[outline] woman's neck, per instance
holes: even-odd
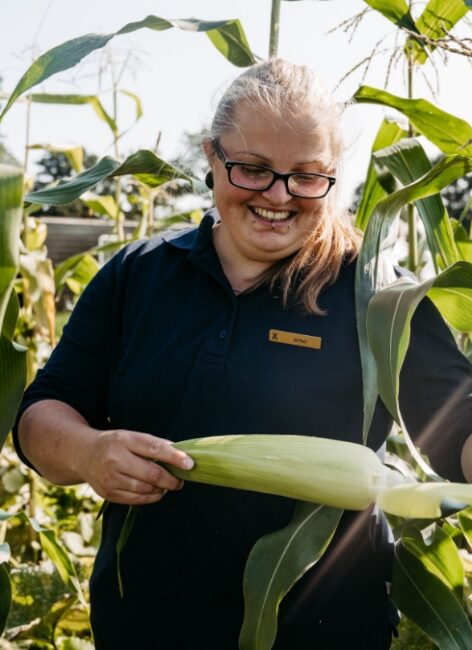
[[[213,240],[214,246],[224,273],[228,280],[235,294],[241,293],[252,286],[267,269],[271,266],[270,262],[246,259],[239,256],[227,246],[222,245],[221,238],[222,233],[217,223],[213,229]]]

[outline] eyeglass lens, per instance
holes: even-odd
[[[262,191],[268,188],[271,184],[274,176],[272,171],[258,166],[239,164],[235,164],[231,167],[230,174],[230,179],[232,183],[247,189],[252,189],[258,191]],[[330,182],[328,178],[307,174],[292,174],[288,180],[288,188],[291,193],[301,196],[312,198],[320,197],[327,193],[330,187]]]

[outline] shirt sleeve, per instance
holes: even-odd
[[[468,436],[472,433],[472,365],[458,348],[451,332],[434,305],[429,299],[425,298],[421,302],[412,318],[410,343],[400,378],[400,408],[407,428],[415,443],[428,457],[433,468],[443,477],[452,481],[465,482],[461,467],[460,458],[463,445]]]
[[[39,370],[35,379],[25,392],[13,429],[13,441],[17,452],[22,461],[32,466],[23,453],[19,444],[17,428],[20,417],[28,407],[41,400],[52,399],[65,402],[76,410],[95,428],[107,428],[107,409],[109,382],[113,365],[113,359],[119,338],[120,310],[121,301],[119,297],[124,280],[124,270],[129,254],[137,245],[133,245],[116,254],[97,274],[87,286],[74,309],[64,329],[60,340],[44,368]]]

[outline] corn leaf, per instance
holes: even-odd
[[[145,28],[157,31],[163,31],[175,27],[185,31],[198,32],[205,32],[218,50],[232,63],[237,66],[245,67],[255,63],[255,58],[249,46],[244,32],[239,20],[211,21],[202,21],[198,19],[180,20],[166,19],[151,15],[140,21],[127,24],[117,31],[110,34],[88,34],[65,42],[51,49],[35,60],[21,78],[0,115],[0,122],[18,97],[33,87],[49,78],[55,74],[72,68],[90,53],[105,46],[112,39],[118,35],[129,33]]]
[[[395,25],[401,28],[403,27],[415,32],[419,32],[409,10],[408,3],[404,0],[364,0],[368,5],[380,13]]]
[[[41,103],[67,105],[90,105],[93,109],[98,117],[107,124],[114,135],[117,135],[118,131],[117,125],[114,119],[109,115],[100,101],[97,95],[60,94],[59,94],[35,93],[28,96],[32,102]]]
[[[26,380],[26,361],[25,350],[13,341],[14,332],[19,310],[17,295],[11,291],[19,268],[19,240],[21,220],[21,211],[23,176],[21,170],[6,166],[0,165],[0,448],[1,448],[12,426],[24,388]]]
[[[20,169],[0,164],[0,333],[2,329],[3,320],[19,264],[19,241],[21,222],[21,213],[23,182],[23,174]]]
[[[355,225],[362,230],[365,230],[372,211],[376,204],[389,193],[395,191],[395,182],[387,168],[383,167],[380,162],[376,164],[375,158],[371,158],[363,188],[362,194],[356,214],[356,220]],[[406,136],[406,132],[402,129],[398,123],[390,120],[384,119],[377,133],[372,150],[373,153],[395,143],[402,138]]]
[[[87,609],[87,606],[74,565],[67,552],[60,542],[57,539],[54,531],[43,528],[34,518],[28,517],[24,511],[16,512],[9,512],[0,510],[0,522],[5,522],[11,519],[19,519],[32,527],[34,531],[38,533],[41,545],[43,549],[55,566],[62,580],[71,591]]]
[[[454,235],[449,218],[439,194],[434,195],[414,202],[424,225],[429,246],[434,260],[439,257],[443,269],[459,260],[459,253],[454,239]],[[423,148],[417,140],[409,137],[380,151],[374,152],[374,157],[381,165],[385,167],[404,185],[411,183],[430,171],[431,164]]]
[[[130,156],[122,163],[110,157],[104,157],[94,166],[88,169],[69,180],[60,181],[57,185],[41,190],[28,193],[25,199],[34,203],[43,203],[51,205],[61,205],[72,202],[78,198],[86,191],[105,178],[130,174],[151,187],[157,187],[169,181],[179,179],[184,180],[192,184],[196,191],[200,191],[203,184],[159,158],[153,152],[146,150],[141,150]]]
[[[12,587],[9,573],[3,561],[0,565],[0,635],[2,635],[4,631],[10,610],[12,601]]]
[[[472,508],[468,508],[458,513],[457,517],[459,522],[460,528],[469,546],[472,547]]]
[[[454,594],[459,602],[462,603],[463,597],[464,568],[458,552],[457,546],[449,536],[441,527],[434,525],[432,532],[429,532],[425,540],[421,532],[413,527],[405,528],[402,535],[402,541],[405,547],[422,562],[429,572],[437,576]]]
[[[96,214],[110,218],[110,219],[115,220],[119,211],[118,205],[114,197],[110,195],[97,195],[91,192],[88,192],[82,196],[80,200]]]
[[[440,566],[444,566],[443,560],[434,562],[435,566],[431,567],[431,557],[437,554],[439,545],[429,546],[420,543],[417,534],[411,535],[411,529],[407,529],[396,545],[394,558],[391,597],[395,605],[430,637],[440,650],[467,650],[472,647],[472,628],[461,604],[454,593],[447,585],[449,581],[443,573],[442,578],[438,577]],[[452,555],[451,548],[448,544],[448,550]]]
[[[472,159],[462,156],[447,156],[421,178],[397,191],[378,203],[369,221],[357,262],[356,277],[356,304],[358,331],[362,368],[364,399],[364,439],[367,438],[378,395],[376,368],[376,362],[368,342],[366,325],[368,304],[374,294],[395,280],[389,256],[389,252],[396,241],[399,210],[408,203],[431,196],[456,179],[472,171]]]
[[[40,542],[43,549],[55,566],[61,578],[65,584],[78,599],[86,609],[87,605],[75,567],[65,548],[58,541],[54,531],[45,529],[33,518],[26,518],[34,530],[38,533]]]
[[[2,448],[6,438],[13,425],[26,383],[26,349],[12,341],[19,310],[18,298],[15,293],[11,293],[5,316],[3,329],[0,336],[0,449]]]
[[[323,556],[334,534],[342,514],[342,510],[300,502],[297,502],[292,520],[287,527],[259,539],[251,551],[246,564],[243,584],[245,603],[245,614],[239,641],[239,650],[271,650],[277,631],[277,619],[280,602],[299,578]]]
[[[76,295],[80,295],[87,285],[99,270],[100,266],[96,259],[88,253],[81,253],[68,258],[58,265],[54,271],[55,289],[58,294],[66,286]]]
[[[138,95],[127,90],[121,89],[120,88],[119,92],[124,95],[132,99],[135,104],[135,123],[142,117],[143,113],[142,102]]]
[[[361,86],[352,98],[359,103],[371,103],[393,108],[403,113],[418,132],[427,138],[445,154],[460,153],[466,155],[472,155],[472,126],[465,121],[438,108],[426,100],[420,99],[405,99],[391,94],[386,91],[366,86]]]
[[[41,150],[56,153],[63,153],[76,173],[80,173],[83,169],[83,157],[84,151],[81,146],[77,146],[65,144],[59,144],[38,144],[30,145],[28,149]]]
[[[121,554],[130,534],[133,527],[135,518],[138,511],[136,507],[132,506],[129,506],[122,526],[120,532],[116,545],[117,575],[117,577],[120,595],[123,599],[124,593],[124,588],[121,570]]]
[[[458,330],[472,331],[472,264],[467,262],[459,262],[437,276],[419,284],[408,278],[402,278],[375,294],[369,304],[367,315],[367,331],[369,342],[377,363],[377,372],[379,393],[390,412],[397,421],[401,420],[398,402],[400,372],[405,358],[410,338],[410,325],[415,309],[426,294],[432,299],[446,320]]]
[[[445,32],[451,30],[461,19],[467,13],[468,9],[463,0],[429,0],[423,11],[416,21],[416,25],[419,32],[430,39],[437,39],[445,36]],[[409,39],[413,52],[413,62],[423,64],[428,58],[425,48],[420,46],[414,39]],[[428,44],[426,47],[431,51],[434,51],[434,46]]]

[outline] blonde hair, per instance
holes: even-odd
[[[242,104],[251,108],[268,110],[275,116],[285,119],[292,116],[298,118],[305,116],[313,134],[321,132],[328,138],[329,160],[322,161],[325,165],[339,171],[341,163],[343,144],[340,125],[342,112],[342,107],[308,67],[289,63],[281,59],[271,59],[253,66],[243,72],[227,89],[217,107],[211,128],[211,139],[215,140],[225,133],[235,128],[235,110]],[[259,277],[251,289],[267,283],[273,290],[275,286],[280,288],[284,306],[291,296],[310,313],[320,315],[324,313],[318,304],[318,298],[322,289],[336,280],[343,262],[352,260],[356,257],[360,244],[360,236],[351,224],[347,212],[339,207],[339,193],[336,186],[328,196],[324,215],[299,251],[275,264]]]

